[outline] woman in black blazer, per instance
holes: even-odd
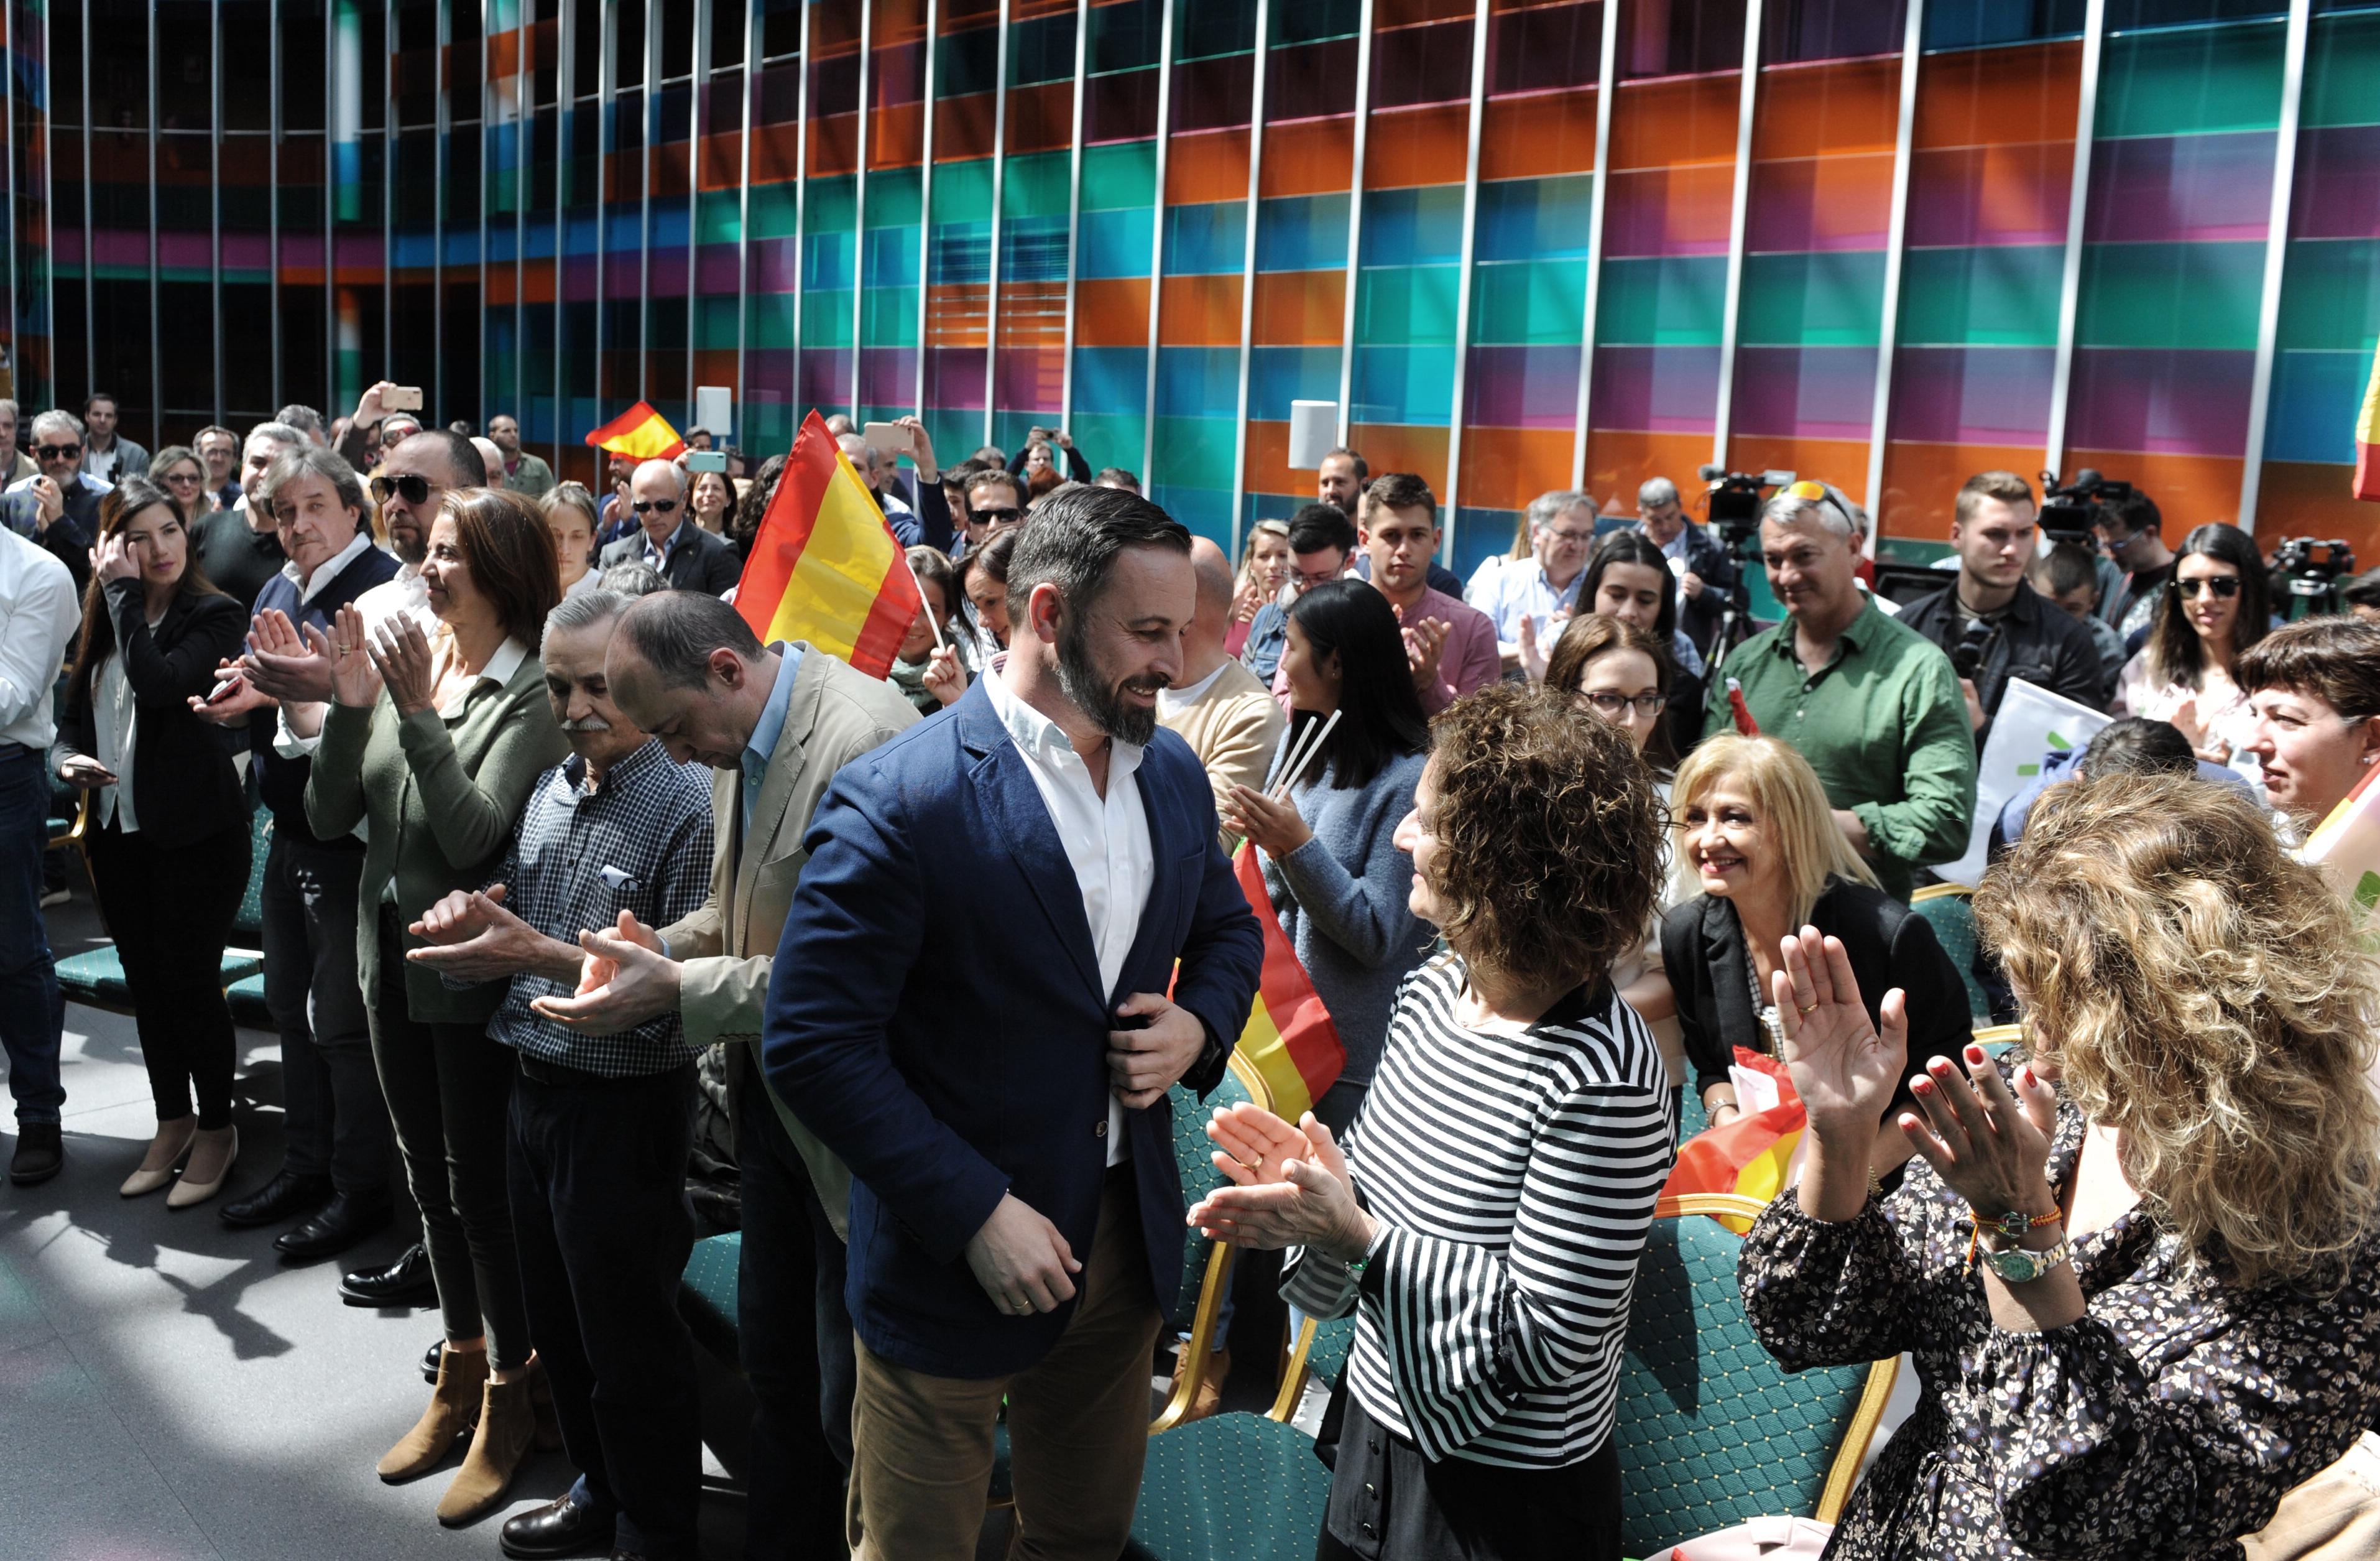
[[[194,715],[190,702],[212,690],[219,663],[240,652],[249,615],[204,579],[177,507],[157,486],[138,478],[120,484],[103,499],[81,635],[57,749],[59,776],[90,794],[84,840],[94,887],[124,970],[159,1119],[147,1156],[120,1189],[128,1198],[166,1186],[185,1152],[190,1164],[166,1201],[176,1209],[201,1201],[221,1189],[237,1152],[230,1116],[236,1035],[219,980],[220,961],[249,874],[249,814],[224,734]]]
[[[1959,972],[1925,920],[1883,892],[1834,823],[1823,787],[1802,755],[1775,738],[1724,735],[1705,739],[1679,770],[1672,785],[1680,901],[1665,919],[1660,939],[1695,1088],[1714,1128],[1734,1119],[1738,1106],[1728,1071],[1737,1048],[1778,1055],[1772,977],[1780,967],[1780,942],[1807,923],[1841,943],[1873,1020],[1891,988],[1903,992],[1912,1056],[1957,1055],[1971,1038],[1969,1001]],[[1875,1169],[1881,1173],[1905,1162],[1911,1152],[1898,1130],[1880,1127]],[[1904,1066],[1902,1083],[1882,1122],[1909,1103]]]

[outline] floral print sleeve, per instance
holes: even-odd
[[[1897,1356],[1914,1346],[1910,1302],[1915,1281],[1912,1265],[1894,1226],[1873,1200],[1854,1219],[1834,1224],[1806,1215],[1790,1189],[1769,1204],[1745,1240],[1739,1265],[1739,1286],[1749,1319],[1766,1348],[1788,1371],[1862,1363]]]

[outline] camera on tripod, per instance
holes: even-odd
[[[2283,540],[2275,551],[2269,577],[2275,600],[2288,600],[2283,615],[2291,619],[2346,611],[2340,584],[2356,572],[2356,561],[2348,542],[2293,536]]]
[[[1794,472],[1770,470],[1757,474],[1730,471],[1715,464],[1704,464],[1697,469],[1697,476],[1707,484],[1707,518],[1731,555],[1742,554],[1756,532],[1764,491],[1784,488],[1797,480]]]
[[[2079,469],[2070,483],[2059,487],[2056,474],[2046,470],[2040,474],[2045,496],[2037,518],[2042,531],[2051,543],[2069,542],[2095,552],[2095,529],[2101,508],[2131,500],[2135,491],[2130,482],[2105,479],[2095,469]]]

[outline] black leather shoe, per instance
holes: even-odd
[[[301,1262],[336,1255],[386,1226],[393,1217],[393,1202],[386,1193],[358,1196],[335,1192],[327,1203],[303,1223],[276,1238],[273,1245],[287,1260]]]
[[[561,1497],[507,1520],[500,1529],[499,1541],[504,1555],[521,1558],[544,1558],[570,1556],[595,1550],[610,1550],[614,1535],[614,1518],[575,1502],[567,1492]]]
[[[425,1382],[434,1385],[444,1351],[445,1342],[443,1335],[431,1344],[422,1360],[421,1364]]]
[[[292,1173],[284,1169],[250,1196],[225,1204],[218,1213],[223,1225],[234,1228],[253,1228],[303,1218],[321,1209],[334,1195],[329,1177]]]
[[[62,1129],[58,1123],[19,1125],[18,1141],[9,1165],[8,1178],[14,1185],[28,1186],[49,1180],[58,1173],[63,1164]]]
[[[412,1307],[436,1304],[436,1287],[424,1246],[417,1242],[386,1267],[352,1271],[343,1275],[338,1291],[346,1304],[368,1307]]]

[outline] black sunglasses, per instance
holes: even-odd
[[[993,526],[1016,522],[1022,518],[1024,510],[1014,507],[992,507],[976,506],[969,511],[969,519],[990,526]]]
[[[2217,599],[2228,599],[2238,595],[2241,586],[2241,580],[2237,576],[2178,579],[2173,583],[2184,601],[2195,600],[2201,593],[2202,587]]]
[[[662,501],[637,501],[632,504],[633,510],[639,516],[653,510],[664,515],[672,513],[678,507],[679,500],[663,500]]]
[[[376,504],[386,504],[392,495],[401,496],[408,506],[420,506],[428,501],[433,490],[426,479],[415,474],[406,474],[395,477],[375,476],[370,482],[370,494]]]
[[[60,459],[78,458],[82,452],[79,445],[37,445],[35,453],[42,459]]]

